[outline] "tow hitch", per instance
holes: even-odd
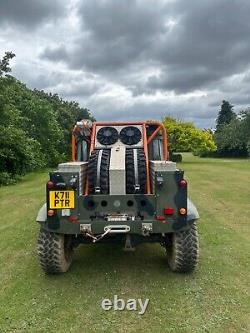
[[[105,227],[104,228],[104,233],[100,234],[101,235],[96,236],[92,233],[91,226],[90,224],[81,224],[80,226],[80,230],[83,234],[85,236],[89,238],[91,238],[92,242],[95,243],[99,241],[109,234],[113,234],[128,233],[130,230],[130,226],[126,225],[109,225]]]

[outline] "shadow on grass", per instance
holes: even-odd
[[[80,245],[75,251],[72,264],[68,272],[61,275],[46,275],[51,282],[59,279],[74,280],[77,284],[77,280],[82,281],[92,281],[93,284],[98,284],[102,279],[102,283],[106,280],[110,279],[114,282],[114,277],[120,279],[125,277],[129,280],[149,280],[168,279],[172,280],[173,277],[179,275],[171,272],[167,264],[167,260],[165,251],[159,244],[142,244],[137,246],[135,252],[124,252],[122,245],[106,244],[95,244],[93,245]]]
[[[83,245],[77,249],[75,254],[73,264],[74,266],[78,265],[79,268],[86,268],[86,266],[90,269],[97,266],[100,267],[106,267],[106,269],[114,269],[123,265],[131,268],[132,269],[138,267],[145,266],[149,266],[154,267],[158,269],[162,267],[166,268],[166,259],[165,250],[157,244],[142,244],[136,247],[136,250],[133,252],[124,252],[122,245],[104,244],[96,244],[94,245]]]
[[[123,284],[120,282],[136,286],[147,287],[150,285],[154,288],[158,283],[171,286],[173,282],[179,281],[178,283],[188,278],[193,279],[193,274],[188,275],[184,274],[172,273],[167,264],[167,260],[165,251],[159,244],[142,244],[137,247],[135,252],[124,252],[122,246],[107,244],[96,244],[94,245],[83,245],[76,249],[71,267],[67,273],[60,275],[47,275],[47,277],[52,283],[56,283],[58,280],[63,281],[73,281],[74,284],[82,285],[84,282],[85,288],[90,289],[94,286],[99,288],[108,289],[111,285],[115,288],[122,288]],[[137,287],[138,291],[141,288]]]

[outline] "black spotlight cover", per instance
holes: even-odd
[[[141,139],[141,134],[140,130],[136,127],[132,126],[127,126],[122,129],[120,133],[120,140],[121,140],[123,144],[129,145],[133,145],[138,143]]]
[[[113,127],[105,126],[107,127],[102,127],[97,133],[97,139],[100,144],[105,145],[111,145],[117,142],[118,138],[118,131]]]

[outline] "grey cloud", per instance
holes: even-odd
[[[94,0],[92,1],[83,1],[79,8],[79,15],[82,21],[82,33],[76,38],[73,49],[69,50],[69,65],[74,68],[87,68],[91,70],[112,73],[112,72],[122,70],[132,63],[144,61],[144,53],[150,46],[156,35],[166,30],[164,23],[166,14],[162,15],[163,4],[159,1],[157,6],[150,0],[145,7],[145,2],[132,0],[130,1],[102,1]],[[57,60],[62,58],[65,60],[64,55],[58,54]],[[49,53],[45,51],[45,56],[50,57]]]
[[[5,24],[9,26],[16,26],[16,25],[28,28],[30,27],[39,26],[40,23],[46,19],[53,19],[63,14],[65,9],[65,5],[64,1],[55,0],[51,1],[45,0],[0,0],[0,25]]]
[[[69,60],[69,55],[65,46],[66,45],[61,44],[59,45],[49,46],[44,49],[40,54],[41,59],[47,59],[53,61],[63,61],[65,62]]]
[[[81,68],[95,72],[101,73],[108,79],[114,80],[118,83],[126,84],[124,77],[132,71],[145,68],[152,63],[161,71],[160,75],[154,75],[142,84],[136,83],[133,91],[142,91],[173,90],[179,93],[205,88],[210,84],[218,84],[221,79],[245,70],[250,63],[250,44],[249,40],[250,26],[249,14],[250,10],[250,2],[246,0],[231,1],[221,0],[186,1],[182,0],[172,1],[148,1],[146,6],[144,1],[138,1],[134,0],[121,2],[114,0],[94,0],[81,2],[78,13],[82,23],[82,32],[75,39],[73,44],[62,50],[61,46],[52,52],[47,48],[42,55],[54,61],[63,60],[72,68]],[[134,85],[130,82],[126,82],[129,87]],[[173,24],[168,25],[169,19]]]
[[[54,88],[54,90],[58,92],[61,95],[68,98],[73,98],[71,97],[78,98],[84,96],[88,96],[93,95],[93,94],[98,92],[102,85],[100,82],[83,81],[79,80],[75,82],[75,80],[70,81],[70,82],[67,80],[60,85]],[[67,79],[66,76],[65,79]]]
[[[157,79],[148,82],[149,86],[165,89],[172,89],[182,91],[189,91],[203,87],[212,82],[218,82],[221,78],[226,77],[246,69],[250,62],[249,58],[250,46],[249,40],[250,24],[248,17],[250,10],[250,4],[247,0],[232,1],[222,0],[220,1],[211,0],[207,1],[178,1],[174,9],[176,14],[177,22],[172,31],[172,35],[162,35],[157,49],[155,46],[155,56],[162,64],[167,66],[162,75]]]
[[[208,83],[213,82],[220,79],[220,74],[214,71],[213,72],[203,67],[198,67],[198,66],[192,69],[183,67],[181,68],[176,67],[165,70],[159,77],[153,76],[148,79],[148,85],[151,89],[156,90],[175,90],[176,93],[181,93],[192,90],[196,88],[200,89],[207,85]]]
[[[24,82],[30,87],[35,87],[39,89],[50,91],[58,94],[66,98],[78,98],[81,96],[89,96],[97,92],[103,86],[103,82],[99,80],[96,80],[94,76],[90,74],[81,72],[82,73],[76,73],[71,71],[67,71],[53,70],[45,72],[45,68],[40,64],[36,63],[32,65],[27,63],[25,64],[18,64],[13,67],[13,74],[19,79]]]
[[[222,100],[227,99],[238,108],[248,104],[249,99],[250,63],[250,21],[248,17],[250,12],[250,0],[157,0],[131,0],[127,1],[107,0],[63,1],[58,8],[59,0],[55,2],[43,1],[14,0],[6,1],[0,0],[0,5],[5,11],[5,17],[1,20],[7,24],[16,24],[28,27],[33,26],[41,27],[35,38],[41,37],[43,44],[34,47],[41,57],[35,63],[39,68],[35,71],[19,67],[19,78],[24,77],[31,86],[58,92],[69,99],[76,98],[93,111],[97,118],[104,119],[160,118],[167,114],[194,121],[203,127],[206,122],[209,126],[213,123]],[[48,19],[59,15],[63,15],[63,23],[58,24],[52,23],[47,30],[42,26]],[[65,13],[65,9],[68,5],[75,9],[74,16],[70,11],[70,20]],[[195,100],[186,98],[190,93],[197,96]],[[47,31],[52,32],[51,36],[46,36]],[[183,103],[179,102],[184,95]],[[33,36],[30,28],[29,35]]]
[[[205,108],[204,107],[202,111],[201,108],[197,108],[197,102],[182,103],[161,102],[157,101],[149,103],[149,104],[142,101],[141,102],[137,102],[131,106],[121,106],[115,107],[112,105],[110,105],[110,112],[108,112],[108,100],[105,105],[103,102],[103,107],[100,107],[100,105],[97,101],[87,106],[94,110],[95,110],[94,115],[98,120],[111,120],[128,121],[132,120],[161,119],[166,116],[171,116],[188,121],[195,122],[198,126],[203,127],[212,127],[218,111],[213,108]]]

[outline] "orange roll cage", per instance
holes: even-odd
[[[155,121],[147,121],[143,122],[94,122],[92,128],[90,145],[89,156],[94,149],[96,133],[96,126],[129,126],[138,125],[142,126],[143,130],[143,145],[146,161],[147,186],[147,194],[151,193],[150,179],[148,150],[148,146],[150,143],[156,136],[160,131],[162,135],[163,153],[163,159],[168,161],[169,156],[168,152],[167,139],[167,135],[166,130],[163,123]],[[77,124],[73,129],[72,134],[72,161],[76,161],[76,139],[75,135],[78,130]],[[150,126],[156,126],[153,132],[149,137],[147,134],[147,128]],[[85,195],[88,195],[88,180],[87,178],[85,190]]]

